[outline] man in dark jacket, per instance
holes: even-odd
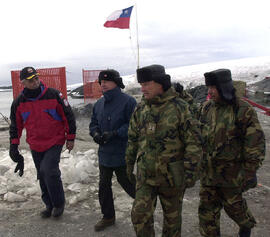
[[[100,172],[99,189],[99,200],[103,217],[95,226],[95,230],[99,231],[115,223],[115,213],[112,190],[112,176],[114,171],[118,179],[117,180],[124,190],[133,198],[135,197],[135,183],[129,182],[126,172],[125,156],[125,152],[127,144],[127,137],[129,121],[136,104],[136,100],[132,97],[122,92],[120,88],[124,89],[124,85],[118,71],[112,70],[105,70],[100,72],[99,76],[99,80],[103,93],[103,97],[97,101],[94,106],[90,124],[89,126],[90,134],[99,146],[98,154],[99,158],[99,168]]]
[[[37,176],[39,180],[43,201],[47,208],[41,212],[41,217],[46,218],[51,216],[58,217],[63,214],[65,203],[65,199],[59,166],[61,150],[66,141],[66,147],[69,151],[73,149],[76,130],[76,125],[73,113],[67,101],[60,92],[52,88],[47,88],[45,84],[39,80],[39,73],[32,67],[24,67],[20,73],[20,78],[21,82],[24,86],[24,91],[12,102],[10,118],[11,119],[10,132],[10,156],[13,161],[17,163],[15,172],[19,171],[19,176],[22,176],[24,171],[24,158],[19,152],[18,147],[23,128],[26,128],[26,140],[30,147],[37,172]]]

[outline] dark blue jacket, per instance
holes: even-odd
[[[128,135],[128,131],[129,121],[136,105],[136,100],[132,97],[122,92],[121,93],[121,88],[117,87],[113,89],[104,93],[102,98],[99,99],[94,106],[90,124],[89,127],[91,137],[98,129],[102,134],[106,131],[116,131],[117,135],[109,142],[103,145],[99,146],[98,154],[99,158],[99,164],[108,167],[117,167],[125,165],[125,152],[127,144]]]

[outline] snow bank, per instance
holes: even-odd
[[[26,201],[31,198],[40,198],[40,192],[39,183],[36,177],[36,171],[32,157],[30,152],[22,149],[21,153],[24,157],[25,163],[24,175],[20,177],[14,171],[16,164],[10,158],[8,149],[0,149],[0,199],[9,202],[19,202]],[[71,191],[67,201],[71,204],[74,204],[87,198],[87,194],[92,176],[96,177],[98,174],[98,170],[97,155],[94,149],[91,149],[85,152],[69,153],[66,149],[61,155],[60,167],[62,174],[62,179],[65,191]]]

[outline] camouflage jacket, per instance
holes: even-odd
[[[162,185],[164,182],[174,187],[172,175],[168,168],[168,163],[175,161],[181,161],[184,168],[183,177],[186,179],[195,179],[198,169],[198,164],[202,155],[201,138],[198,123],[192,117],[188,108],[188,104],[180,98],[172,87],[162,95],[149,100],[142,99],[141,103],[136,108],[130,121],[128,136],[128,146],[126,152],[126,160],[127,166],[134,166],[137,161],[137,184],[143,183],[147,183],[151,185]]]
[[[192,115],[196,117],[198,116],[198,107],[191,94],[184,90],[180,93],[179,94],[181,99],[183,99],[185,101],[189,104],[189,108]]]
[[[222,103],[215,103],[214,101],[210,100],[204,103],[200,112],[199,119],[202,125],[203,149],[204,154],[201,163],[200,177],[202,185],[210,186],[231,187],[241,187],[244,180],[245,172],[255,173],[263,161],[265,153],[265,140],[263,132],[257,117],[256,111],[246,102],[237,98],[236,103],[233,105]]]

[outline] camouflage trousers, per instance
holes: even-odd
[[[164,186],[153,186],[146,184],[142,184],[138,190],[137,188],[136,194],[131,213],[131,217],[132,221],[137,237],[155,237],[154,224],[154,220],[153,216],[156,206],[157,200],[158,196],[163,210],[163,226],[162,237],[181,237],[181,217],[182,203],[184,191],[179,188],[176,188]]]
[[[199,229],[202,236],[213,237],[220,237],[220,220],[221,210],[223,207],[228,216],[236,222],[240,227],[245,228],[252,228],[255,226],[256,222],[250,211],[247,206],[246,200],[242,196],[242,192],[240,188],[227,188],[219,187],[201,186],[200,191],[199,217]]]

